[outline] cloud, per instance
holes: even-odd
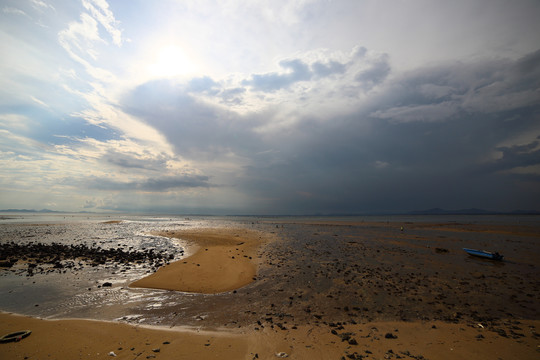
[[[346,64],[343,64],[333,60],[326,63],[316,61],[318,62],[313,63],[311,67],[314,75],[321,77],[325,77],[329,76],[333,74],[343,74],[347,68]]]
[[[115,81],[115,76],[109,71],[94,64],[98,59],[100,55],[96,46],[107,44],[106,40],[100,36],[98,24],[103,27],[111,37],[114,44],[119,47],[122,45],[122,32],[118,27],[118,23],[115,19],[113,14],[108,7],[108,3],[104,0],[82,0],[82,4],[89,12],[81,12],[80,17],[80,21],[74,21],[70,22],[68,28],[61,30],[58,34],[58,40],[61,45],[73,60],[82,65],[88,74],[96,80],[109,83]]]
[[[98,26],[97,21],[92,17],[86,13],[81,13],[79,22],[71,22],[67,28],[58,33],[58,40],[61,45],[73,60],[82,65],[88,74],[94,79],[105,82],[112,82],[115,76],[110,72],[100,67],[91,64],[91,60],[98,60],[98,54],[95,50],[95,44],[105,42],[99,35]]]
[[[149,192],[165,192],[170,190],[202,187],[206,188],[210,187],[208,176],[183,175],[178,176],[165,176],[157,178],[144,178],[139,180],[125,181],[110,179],[102,177],[91,177],[84,180],[66,180],[65,184],[79,186],[83,185],[89,188],[104,191],[120,191],[127,192],[135,190]]]
[[[219,91],[220,85],[208,76],[203,76],[205,77],[200,77],[191,79],[188,84],[187,89],[189,91],[199,93],[205,93],[209,95],[216,95]]]
[[[243,81],[243,85],[250,85],[254,90],[263,91],[268,91],[270,92],[284,88],[287,88],[291,85],[297,82],[310,80],[312,76],[312,73],[307,64],[298,59],[293,59],[291,60],[282,60],[279,64],[283,69],[288,70],[288,72],[282,73],[278,73],[256,74],[252,75],[250,80]]]
[[[363,88],[370,89],[379,84],[383,82],[389,74],[391,70],[390,65],[388,62],[388,56],[384,55],[379,59],[369,68],[360,72],[355,76],[355,80],[362,83]]]
[[[92,47],[92,41],[104,41],[99,37],[98,25],[97,21],[93,17],[86,13],[81,13],[80,18],[80,22],[71,22],[68,28],[59,32],[59,40],[62,46],[69,52],[73,52],[72,45],[80,51],[83,51],[83,47],[87,51],[86,47]],[[94,54],[90,55],[95,58]]]
[[[141,85],[132,90],[122,101],[123,110],[131,115],[144,120],[147,124],[166,136],[168,142],[172,144],[178,154],[193,159],[201,160],[224,156],[235,150],[253,147],[256,140],[251,134],[252,128],[261,122],[255,119],[246,119],[224,108],[199,99],[192,93],[187,90],[192,86],[169,80],[155,80]]]
[[[532,15],[539,6],[526,3],[508,7],[498,3],[486,8],[497,20],[467,16],[459,18],[467,22],[457,27],[446,26],[454,14],[474,14],[479,5],[448,4],[398,6],[388,10],[358,2],[278,1],[260,6],[243,0],[223,3],[212,1],[168,2],[166,6],[147,2],[130,3],[84,0],[54,9],[42,0],[16,3],[25,14],[42,22],[46,31],[8,6],[3,9],[0,36],[6,50],[0,112],[0,190],[3,204],[27,201],[79,207],[109,209],[233,209],[250,213],[288,213],[394,211],[433,207],[536,207],[540,200],[538,181],[540,58],[534,36],[538,23]],[[162,73],[159,80],[148,69],[159,49],[170,45],[181,49],[186,61],[199,64],[197,75]],[[441,20],[435,32],[425,31]],[[514,17],[520,22],[504,21]]]
[[[477,171],[490,172],[501,172],[512,173],[519,168],[533,168],[540,165],[540,135],[533,141],[528,143],[505,146],[501,146],[494,148],[500,153],[500,157],[484,164],[481,168],[475,170]],[[540,175],[540,171],[536,175]]]
[[[86,200],[83,206],[84,210],[85,209],[95,208],[97,205],[97,203],[93,200]]]
[[[457,64],[456,63],[427,67],[404,74],[389,84],[384,93],[380,98],[381,103],[374,101],[376,109],[370,116],[395,122],[434,121],[444,121],[472,113],[491,114],[529,108],[538,104],[535,96],[540,85],[540,52],[535,52],[513,62],[506,60],[495,60]]]
[[[394,122],[411,122],[418,121],[429,122],[446,120],[456,114],[459,109],[456,103],[450,102],[442,102],[437,104],[433,104],[411,105],[394,107],[390,109],[382,111],[380,110],[371,113],[370,116],[382,119],[389,119]]]
[[[236,87],[234,88],[224,89],[220,94],[221,97],[224,102],[230,104],[234,104],[239,105],[243,103],[242,97],[247,91],[245,88],[241,87]]]
[[[109,9],[108,3],[104,0],[83,0],[82,2],[85,9],[87,9],[92,15],[106,30],[112,38],[114,45],[121,46],[123,41],[122,38],[122,31],[118,27],[118,23],[115,18],[113,13]]]
[[[17,8],[5,6],[2,10],[3,13],[7,14],[11,14],[24,16],[28,17],[28,16],[24,11]]]
[[[109,147],[106,154],[103,155],[102,159],[107,162],[121,168],[130,169],[140,169],[160,171],[166,171],[166,164],[168,159],[164,155],[158,156],[150,156],[146,153],[146,157],[141,157],[140,155],[132,153],[120,152],[116,151]]]
[[[55,9],[51,4],[44,2],[46,1],[36,0],[32,0],[30,1],[31,3],[33,8],[40,11],[50,9],[54,11]]]
[[[391,67],[388,55],[366,50],[365,47],[355,46],[347,53],[339,51],[333,52],[324,49],[320,49],[304,53],[295,58],[280,61],[278,65],[284,71],[253,74],[239,83],[252,93],[263,93],[267,95],[264,99],[269,103],[295,102],[299,103],[316,102],[321,106],[342,107],[345,102],[358,100],[363,94],[384,83],[391,72]],[[321,108],[315,112],[320,113]]]
[[[242,185],[269,208],[294,208],[301,213],[313,208],[324,209],[328,212],[371,211],[395,208],[398,203],[401,210],[429,207],[438,204],[453,207],[482,205],[509,209],[513,206],[534,208],[540,192],[521,192],[519,182],[526,181],[534,183],[539,177],[533,170],[539,163],[538,141],[518,142],[524,134],[540,135],[539,103],[531,101],[529,93],[537,91],[540,75],[537,70],[535,53],[514,61],[483,61],[426,67],[389,79],[360,106],[349,108],[349,112],[336,113],[323,121],[303,116],[282,133],[274,132],[275,138],[265,137],[263,147],[280,150],[252,158],[253,162],[245,169]],[[499,104],[495,110],[470,104],[489,104],[506,95],[515,102]],[[314,194],[309,199],[296,196],[299,192]],[[494,152],[500,152],[500,159],[491,159]]]

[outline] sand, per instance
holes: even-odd
[[[215,294],[234,290],[242,287],[256,280],[258,251],[260,247],[264,242],[263,235],[258,232],[241,229],[204,229],[196,231],[180,231],[160,233],[158,235],[190,241],[194,253],[189,257],[162,267],[156,272],[131,284],[131,287],[149,288],[209,294]]]
[[[0,333],[5,334],[20,329],[31,330],[32,334],[19,342],[0,344],[0,359],[110,359],[114,358],[123,359],[145,359],[149,358],[172,359],[215,359],[218,353],[221,358],[234,359],[243,359],[247,350],[247,341],[242,336],[220,332],[173,331],[159,330],[117,323],[92,321],[88,320],[59,320],[51,321],[0,313]],[[112,352],[116,355],[108,355]]]
[[[107,359],[111,358],[132,359],[278,359],[280,354],[292,359],[334,359],[344,358],[390,359],[538,359],[539,337],[534,335],[534,329],[540,328],[540,321],[524,321],[519,325],[524,335],[518,341],[478,326],[474,327],[461,324],[452,324],[441,322],[377,322],[353,326],[349,325],[330,334],[323,326],[302,326],[285,330],[268,328],[260,331],[225,331],[215,332],[191,330],[180,328],[169,330],[116,323],[85,320],[44,320],[4,313],[0,313],[0,333],[4,334],[9,332],[26,329],[32,330],[32,334],[19,342],[0,344],[0,359],[7,359]]]

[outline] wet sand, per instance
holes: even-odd
[[[160,233],[158,235],[190,241],[192,247],[195,247],[193,255],[181,260],[162,267],[156,272],[131,284],[130,287],[137,287],[170,290],[195,293],[212,294],[220,293],[238,289],[256,280],[257,270],[257,251],[264,242],[263,235],[257,232],[243,229],[203,229],[195,231],[172,231]]]
[[[273,221],[268,223],[254,223],[244,225],[249,234],[266,233],[281,241],[254,242],[253,253],[239,246],[240,230],[213,229],[209,238],[202,232],[167,235],[200,242],[193,256],[180,261],[192,262],[191,275],[197,279],[194,256],[208,252],[213,247],[226,247],[218,252],[245,259],[251,266],[259,264],[255,281],[236,283],[237,290],[221,292],[214,287],[206,289],[210,295],[194,294],[181,304],[152,309],[132,309],[145,318],[160,319],[154,322],[181,332],[162,331],[151,339],[147,328],[125,324],[96,323],[97,328],[83,326],[93,332],[113,325],[115,335],[92,344],[83,343],[73,349],[72,357],[63,357],[60,349],[52,350],[54,358],[83,358],[77,351],[88,348],[101,354],[115,351],[119,358],[135,358],[138,353],[127,349],[145,349],[139,358],[165,358],[165,346],[193,341],[193,349],[188,345],[173,352],[177,358],[201,358],[276,359],[281,352],[294,359],[382,359],[470,359],[536,359],[540,353],[540,307],[540,272],[538,264],[540,233],[538,226],[514,226],[465,224],[371,223]],[[48,339],[54,343],[67,333],[80,332],[86,338],[93,338],[93,334],[79,328],[73,329],[70,321],[52,322],[1,315],[0,329],[5,333],[30,326],[45,324],[45,334],[53,323],[65,330]],[[470,257],[463,252],[462,246],[497,250],[505,255],[505,261],[501,263]],[[17,344],[0,345],[0,353],[13,354],[12,358],[24,358],[33,341],[42,341],[34,334]],[[186,332],[185,328],[211,330],[216,340],[209,345],[194,332]],[[134,331],[143,333],[146,340],[130,340]],[[209,260],[204,266],[209,268],[218,264]],[[161,348],[159,353],[151,352],[156,347]],[[174,271],[161,279],[170,278]],[[229,240],[216,242],[217,238]]]
[[[5,359],[30,359],[53,358],[58,360],[107,358],[130,359],[272,359],[284,358],[299,359],[476,359],[538,359],[538,338],[535,332],[540,326],[540,321],[527,321],[512,326],[519,329],[524,335],[519,342],[484,328],[439,322],[377,322],[355,326],[334,326],[334,333],[321,326],[302,326],[285,330],[279,329],[231,331],[204,331],[189,329],[166,330],[125,324],[84,320],[45,320],[0,313],[0,333],[7,333],[14,330],[31,329],[33,334],[18,342],[0,344],[0,358]]]
[[[86,320],[44,320],[8,314],[0,313],[0,332],[3,334],[11,332],[15,329],[27,329],[32,331],[31,335],[18,342],[0,344],[0,359],[42,359],[46,358],[62,360],[66,359],[148,359],[152,358],[169,359],[215,359],[218,353],[222,358],[233,359],[244,359],[248,347],[246,339],[238,335],[223,332],[171,331],[154,329],[117,323]]]

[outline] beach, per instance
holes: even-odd
[[[334,335],[321,326],[302,326],[296,329],[284,330],[217,332],[188,329],[162,330],[124,324],[83,320],[44,320],[1,313],[0,318],[0,331],[5,332],[15,329],[32,329],[32,334],[19,342],[1,344],[1,359],[39,359],[43,358],[66,359],[105,359],[109,358],[128,359],[277,359],[283,357],[294,359],[337,359],[344,358],[385,359],[535,359],[538,355],[538,338],[530,334],[532,327],[538,329],[540,321],[523,322],[519,325],[527,334],[519,341],[479,327],[439,322],[378,322],[356,326],[348,326]],[[387,338],[387,334],[392,334],[392,338]]]
[[[332,219],[263,219],[252,221],[243,220],[217,226],[215,221],[195,229],[172,227],[153,234],[185,242],[188,256],[164,265],[155,272],[130,282],[128,286],[115,285],[104,291],[132,292],[159,291],[160,299],[174,297],[182,301],[161,303],[157,306],[117,305],[126,315],[112,322],[81,319],[61,319],[47,320],[5,313],[0,314],[1,333],[30,329],[32,334],[18,343],[0,344],[0,358],[31,359],[46,357],[61,359],[88,358],[187,358],[276,359],[282,357],[297,359],[469,359],[536,359],[539,354],[540,337],[538,256],[540,233],[536,223],[403,222],[336,221]],[[506,256],[504,262],[476,259],[465,254],[461,248],[470,244],[486,249],[495,248]],[[96,313],[95,318],[103,320],[108,310]]]

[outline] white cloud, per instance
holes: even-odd
[[[26,116],[20,114],[12,113],[5,113],[0,115],[0,125],[4,130],[6,135],[11,132],[6,129],[15,130],[28,130],[30,125],[31,126],[33,122]]]
[[[32,6],[34,9],[39,10],[45,10],[50,9],[54,11],[55,9],[52,5],[44,1],[40,0],[31,0]]]
[[[107,1],[103,0],[82,0],[83,5],[101,25],[105,28],[112,38],[114,45],[121,46],[123,41],[122,38],[122,31],[118,27],[118,23],[115,18],[113,13],[110,10]]]
[[[40,105],[44,107],[50,108],[48,107],[50,106],[46,104],[46,103],[39,99],[33,96],[30,96],[31,100]]]
[[[68,27],[68,28],[59,32],[58,38],[61,45],[75,61],[85,66],[86,69],[91,71],[92,67],[88,61],[84,60],[83,56],[86,55],[92,54],[93,41],[100,42],[104,41],[99,36],[99,34],[96,20],[86,13],[81,13],[79,22],[71,22]]]
[[[8,14],[13,14],[17,15],[28,16],[25,12],[17,8],[5,6],[2,10],[3,13]]]

